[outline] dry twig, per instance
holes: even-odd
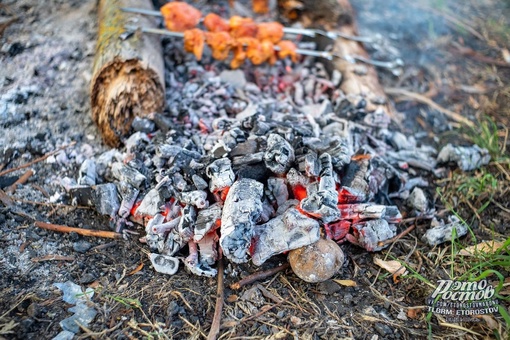
[[[37,227],[44,229],[60,232],[66,233],[75,232],[80,235],[86,236],[90,236],[119,239],[122,238],[122,234],[114,232],[97,230],[92,230],[72,227],[36,221],[34,224]]]
[[[69,144],[65,145],[34,160],[30,162],[20,166],[2,171],[0,172],[0,176],[2,176],[18,170],[26,168],[31,166],[39,162],[43,161],[49,157],[58,153],[63,150],[67,148],[75,145],[77,143],[74,141]]]
[[[53,261],[74,261],[76,257],[72,256],[67,256],[52,254],[44,256],[40,257],[35,257],[31,259],[32,262],[36,262]]]
[[[282,265],[265,271],[263,271],[257,272],[246,277],[235,283],[230,286],[231,288],[236,290],[241,288],[241,287],[252,283],[256,281],[264,279],[277,273],[286,269],[290,266],[288,262]]]
[[[220,257],[218,265],[218,281],[216,302],[214,315],[210,330],[207,339],[209,340],[213,340],[217,339],[219,333],[224,299],[224,259]]]
[[[34,171],[30,169],[31,170],[28,170],[17,180],[10,186],[6,189],[6,192],[11,194],[15,192],[18,185],[23,184],[25,184],[28,180],[34,173]]]

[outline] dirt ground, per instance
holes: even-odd
[[[91,229],[111,229],[110,221],[87,208],[70,206],[62,192],[61,180],[66,177],[76,178],[79,166],[85,158],[107,150],[90,117],[89,90],[96,35],[96,0],[11,1],[0,2],[0,171],[20,166],[72,142],[65,152],[29,166],[35,173],[11,195],[11,202],[0,196],[0,339],[50,339],[61,331],[59,322],[72,314],[54,283],[70,281],[95,290],[92,302],[99,315],[77,337],[124,339],[149,338],[206,338],[213,317],[216,295],[216,279],[192,276],[182,269],[173,277],[155,273],[146,256],[147,249],[134,238],[126,241],[84,237],[74,234],[61,234],[38,229],[33,222],[37,220]],[[363,339],[460,338],[505,338],[510,333],[503,317],[497,313],[478,323],[465,323],[449,326],[425,311],[425,299],[430,295],[437,280],[460,275],[473,264],[466,260],[460,263],[452,256],[452,242],[433,248],[419,241],[431,221],[410,219],[399,226],[399,232],[415,224],[415,229],[381,253],[369,253],[351,244],[341,245],[348,258],[342,270],[330,280],[317,284],[304,283],[288,270],[236,291],[228,288],[230,284],[251,273],[287,262],[285,256],[276,257],[261,268],[248,265],[226,265],[225,300],[220,337],[227,339],[327,339],[350,338]],[[497,146],[508,147],[508,127],[510,123],[510,66],[503,62],[510,48],[510,3],[506,1],[420,1],[413,5],[400,1],[353,1],[361,35],[383,34],[391,43],[385,51],[373,51],[373,58],[400,57],[406,62],[404,74],[398,78],[380,69],[380,80],[385,88],[404,89],[422,94],[445,108],[461,113],[482,127],[488,114],[496,123]],[[498,184],[473,197],[459,189],[467,176],[455,171],[427,190],[437,210],[444,215],[452,208],[472,227],[473,234],[460,241],[463,246],[490,239],[508,240],[510,224],[509,175],[508,150],[498,154],[504,161],[494,161],[485,170],[468,176],[492,176]],[[459,140],[472,141],[474,132],[447,122],[445,115],[394,90],[391,96],[397,110],[403,114],[402,130],[407,134],[426,133],[436,145]],[[376,258],[403,260],[417,274],[394,278],[373,263]],[[5,188],[28,169],[24,169],[0,177],[0,187]],[[510,261],[506,259],[491,266],[508,279]],[[353,280],[357,285],[350,287],[337,280]],[[477,209],[490,200],[483,210]]]

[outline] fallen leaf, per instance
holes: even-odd
[[[411,308],[407,310],[407,317],[411,318],[412,319],[416,319],[420,317],[418,316],[422,313],[422,309],[420,308]]]
[[[398,261],[394,260],[386,261],[379,258],[374,258],[374,263],[380,267],[386,270],[395,276],[405,275],[407,272],[406,268]]]
[[[144,263],[143,262],[141,263],[134,269],[129,273],[128,272],[127,276],[130,276],[138,272],[144,267]]]
[[[463,249],[459,251],[458,255],[471,256],[472,256],[477,253],[481,253],[492,254],[496,252],[499,249],[503,247],[504,243],[495,241],[485,241],[475,245],[471,246]]]
[[[340,280],[334,279],[333,281],[339,284],[340,285],[350,287],[356,287],[357,285],[357,283],[355,281],[351,280]]]

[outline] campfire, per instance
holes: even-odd
[[[370,61],[359,41],[369,42],[371,38],[358,37],[352,25],[341,31],[295,27],[239,16],[223,17],[206,7],[198,9],[184,2],[170,2],[157,11],[147,8],[122,8],[122,13],[136,19],[126,20],[124,40],[132,44],[153,44],[155,37],[164,36],[162,53],[153,57],[157,62],[137,67],[151,79],[149,88],[135,82],[133,88],[146,89],[148,98],[165,98],[164,110],[133,101],[138,97],[125,82],[134,81],[118,71],[114,76],[125,79],[124,92],[115,89],[116,102],[130,103],[135,109],[112,108],[103,103],[112,102],[111,80],[105,80],[109,64],[103,65],[93,83],[93,102],[96,120],[109,143],[118,146],[121,140],[125,146],[83,163],[78,184],[68,189],[76,203],[94,205],[98,211],[111,217],[119,233],[129,234],[136,224],[145,226],[145,235],[141,239],[150,249],[150,259],[157,272],[176,274],[180,258],[189,272],[203,276],[217,276],[216,262],[221,255],[234,263],[251,262],[258,266],[274,256],[312,245],[322,239],[333,240],[334,247],[346,240],[370,251],[380,251],[395,237],[402,215],[393,200],[410,199],[410,205],[422,214],[428,214],[427,199],[419,187],[429,184],[412,168],[435,172],[435,150],[425,145],[417,146],[415,140],[389,128],[396,119],[379,87],[372,65],[389,68],[395,72],[401,64],[399,60],[388,62]],[[152,18],[162,17],[165,29],[155,27]],[[104,94],[94,94],[94,90],[102,87]],[[326,38],[327,44],[317,41],[317,37]],[[340,262],[326,279],[338,270]],[[442,162],[452,160],[442,155]]]

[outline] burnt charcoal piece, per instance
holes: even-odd
[[[321,137],[321,139],[317,138],[303,138],[303,143],[311,149],[318,153],[318,154],[327,153],[331,156],[333,166],[339,171],[341,171],[345,165],[350,163],[352,154],[351,147],[347,143],[343,137],[336,135],[330,135]]]
[[[149,191],[145,196],[140,204],[137,209],[135,215],[148,216],[153,216],[160,212],[161,206],[163,206],[164,202],[160,195],[159,191],[155,188]]]
[[[81,185],[91,186],[96,185],[97,172],[96,171],[96,164],[94,160],[90,159],[86,159],[82,164],[80,167],[79,172],[78,184]]]
[[[139,189],[146,180],[146,177],[140,173],[140,172],[133,168],[125,165],[119,162],[117,162],[112,165],[112,173],[115,178],[120,181],[126,182],[135,188]]]
[[[299,212],[295,207],[290,207],[285,213],[274,218],[265,224],[256,226],[254,233],[255,244],[252,257],[253,263],[259,266],[272,256],[278,254],[314,243],[318,241],[320,237],[320,224],[314,219],[307,217]]]
[[[75,187],[71,187],[68,191],[70,195],[72,200],[72,204],[75,205],[73,204],[84,206],[92,206],[94,205],[93,200],[93,196],[94,188],[90,186],[73,186]]]
[[[216,160],[206,167],[206,174],[210,179],[209,187],[211,192],[215,193],[215,192],[226,189],[232,185],[235,179],[235,176],[231,166],[231,161],[227,158],[221,158]]]
[[[449,219],[449,223],[445,224],[442,222],[427,231],[422,237],[422,241],[427,242],[431,246],[433,246],[452,240],[454,235],[453,231],[455,228],[455,237],[461,237],[467,234],[467,229],[466,225],[455,216],[451,216]]]
[[[252,239],[254,227],[262,212],[262,206],[263,184],[254,180],[244,178],[234,183],[227,194],[222,214],[221,223],[221,233],[220,244],[223,250],[224,255],[230,260],[236,263],[243,263],[248,261],[247,257]]]
[[[193,184],[194,184],[197,190],[203,190],[207,188],[208,187],[208,183],[201,177],[195,174],[193,174],[192,177]]]
[[[320,156],[319,160],[321,164],[320,179],[318,189],[317,191],[309,193],[301,202],[301,209],[308,214],[320,219],[325,223],[328,223],[339,219],[340,213],[337,206],[338,200],[338,193],[336,190],[336,184],[333,175],[331,156],[325,153]]]
[[[396,227],[392,224],[388,224],[387,220],[381,219],[376,219],[367,221],[354,223],[352,226],[356,237],[360,246],[364,248],[368,251],[377,251],[381,250],[389,245],[379,245],[384,241],[396,236]]]
[[[339,204],[338,207],[341,214],[341,218],[350,220],[373,219],[384,219],[391,223],[399,223],[402,217],[397,207],[395,206],[390,206],[380,205],[369,203],[361,203],[357,204]]]
[[[244,165],[238,170],[237,175],[239,179],[246,178],[252,179],[260,182],[264,182],[271,173],[267,168],[263,162],[259,162],[251,165]]]
[[[174,275],[177,271],[179,267],[179,260],[176,258],[171,256],[159,254],[152,253],[148,256],[154,268],[157,272],[169,275]]]
[[[122,199],[118,213],[122,218],[126,218],[129,216],[139,194],[139,190],[133,187],[127,183],[122,181],[118,183],[117,188],[119,192]]]
[[[149,220],[145,228],[146,233],[145,240],[151,251],[156,252],[156,251],[161,252],[164,248],[164,236],[156,231],[158,231],[155,227],[162,224],[164,222],[165,218],[163,215],[158,213],[153,217]]]
[[[172,118],[165,116],[161,114],[155,114],[154,117],[154,122],[159,129],[164,133],[165,133],[172,129],[172,127],[176,125],[175,124]]]
[[[218,236],[215,232],[211,232],[207,234],[197,243],[200,251],[200,262],[209,265],[213,265],[216,261],[218,257],[217,246]]]
[[[171,230],[165,242],[164,249],[164,253],[169,255],[173,255],[182,248],[192,239],[193,235],[194,226],[196,222],[197,213],[196,208],[192,205],[187,204],[182,210],[182,215],[179,222],[177,228]]]
[[[245,165],[249,165],[259,163],[263,160],[265,155],[264,152],[257,152],[259,153],[249,154],[244,156],[240,156],[234,157],[233,158],[232,164],[235,166]]]
[[[100,214],[107,215],[113,218],[117,215],[120,205],[118,194],[116,186],[112,183],[111,183],[94,186],[93,197],[93,201],[95,208]]]
[[[370,162],[368,158],[364,158],[352,161],[347,167],[342,178],[342,187],[339,194],[339,201],[342,203],[360,203],[366,201],[369,195],[369,184],[366,179],[368,174]]]
[[[182,203],[189,204],[190,204],[200,209],[209,207],[209,203],[207,199],[207,192],[206,192],[202,190],[195,190],[193,191],[187,192],[183,192],[179,194],[179,199]]]
[[[213,204],[207,208],[199,211],[198,214],[194,230],[194,241],[198,242],[210,231],[216,226],[219,226],[221,219],[223,204],[219,202],[214,204]]]
[[[437,157],[437,161],[442,163],[451,162],[455,162],[460,169],[464,171],[470,171],[479,168],[480,166],[488,164],[491,158],[489,154],[487,149],[481,148],[477,145],[469,147],[454,146],[448,143],[440,152]]]
[[[292,146],[284,138],[277,134],[270,134],[267,140],[267,148],[264,154],[264,161],[268,169],[269,169],[274,173],[280,175],[286,173],[295,159],[294,150]]]
[[[276,204],[277,207],[279,207],[285,203],[289,199],[289,194],[286,181],[284,178],[274,177],[270,177],[267,181],[267,189],[265,190],[266,196],[270,199],[271,203]]]
[[[245,155],[252,154],[257,152],[259,147],[257,141],[253,139],[248,140],[248,141],[237,144],[228,155],[232,157]]]
[[[196,151],[190,150],[174,145],[163,144],[159,146],[157,151],[161,158],[168,159],[167,165],[173,172],[177,172],[184,169],[188,169],[193,161],[198,162],[201,157],[200,153]]]
[[[188,244],[190,254],[184,261],[186,268],[192,273],[196,275],[201,276],[213,277],[217,275],[217,270],[210,267],[209,265],[214,263],[216,259],[215,241],[214,235],[202,239],[202,246],[201,248],[200,261],[196,242],[190,241]],[[202,255],[202,251],[206,257],[205,259]],[[211,261],[212,259],[212,263],[208,263]]]
[[[317,177],[319,176],[320,168],[320,162],[319,164],[317,153],[316,153],[312,151],[308,151],[301,162],[299,164],[299,169],[300,171],[305,173],[308,177]]]
[[[143,118],[136,116],[132,122],[132,126],[133,130],[138,132],[138,131],[146,133],[150,133],[154,131],[156,127],[154,122],[152,120],[145,118]]]
[[[163,236],[175,228],[180,224],[181,217],[177,217],[167,222],[159,224],[152,224],[151,228],[151,232],[159,235]],[[157,216],[160,214],[156,215]]]

